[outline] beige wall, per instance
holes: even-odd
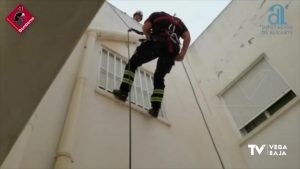
[[[178,82],[185,78],[183,71],[180,67],[176,67],[172,73],[180,75],[180,78],[173,76],[167,80],[167,91],[165,100],[165,107],[171,127],[158,120],[145,116],[142,112],[132,111],[132,156],[134,168],[220,168],[217,158],[200,115],[194,102],[181,100],[188,100],[192,97],[191,91],[184,88],[189,84],[186,79],[183,84]],[[128,158],[129,153],[128,148],[129,133],[128,128],[128,107],[124,106],[117,101],[108,96],[104,96],[96,91],[98,73],[96,69],[99,65],[99,52],[97,47],[100,42],[97,42],[96,48],[94,54],[90,59],[90,69],[88,75],[88,80],[83,98],[77,131],[76,148],[74,151],[74,168],[81,168],[89,167],[98,168],[123,168],[128,166]],[[126,45],[124,43],[118,45]],[[171,85],[174,81],[175,85]]]
[[[220,132],[217,136],[217,141],[221,147],[223,157],[231,161],[232,167],[236,168],[237,156],[242,156],[246,161],[249,168],[299,168],[300,148],[299,120],[300,114],[299,108],[300,80],[298,75],[300,74],[300,53],[299,49],[300,43],[299,41],[300,1],[233,1],[227,8],[190,47],[190,55],[188,59],[185,63],[191,67],[190,73],[194,75],[199,94],[199,99],[207,104],[207,108],[205,112],[212,128]],[[266,53],[266,59],[284,79],[292,89],[298,96],[282,110],[262,124],[263,127],[259,127],[246,137],[241,135],[231,119],[229,111],[221,98],[216,95],[221,91],[231,82],[244,70],[256,60],[262,53]],[[267,24],[268,10],[271,6],[277,3],[285,5],[285,18],[288,24],[293,25],[293,32],[289,35],[262,35],[260,24]],[[250,151],[247,144],[286,144],[288,148],[287,156],[283,157],[257,156],[256,157],[250,156]],[[249,39],[253,43],[248,43]]]
[[[26,149],[28,145],[28,141],[34,128],[33,127],[34,122],[36,118],[36,115],[33,115],[21,133],[21,134],[13,147],[5,159],[1,166],[2,169],[15,168],[21,168],[22,163],[25,152]]]
[[[119,35],[126,37],[127,28],[111,9],[108,4],[104,4],[100,11],[91,24],[89,30],[95,31],[99,34],[91,55],[86,58],[86,79],[79,109],[79,119],[75,128],[75,146],[70,152],[73,161],[72,168],[127,168],[129,161],[129,144],[128,107],[113,99],[112,95],[104,91],[97,89],[101,46],[107,47],[127,58],[127,47],[125,39],[117,39],[109,33],[114,32]],[[185,89],[187,82],[181,83],[179,77],[170,75],[167,79],[167,85],[165,106],[168,117],[168,122],[151,118],[147,115],[147,111],[132,111],[132,168],[221,168],[204,125],[195,103],[191,99],[191,91]],[[19,140],[23,146],[24,152],[22,156],[16,154],[9,157],[8,162],[21,158],[20,167],[25,168],[52,168],[56,151],[70,99],[81,57],[84,52],[85,36],[74,50],[69,59],[44,97],[35,113],[36,119],[32,124],[33,130],[24,134]],[[141,30],[141,26],[122,13],[118,12],[130,25]],[[180,78],[186,78],[179,64],[172,73],[180,75]],[[156,60],[144,66],[148,71],[154,71]],[[137,44],[131,43],[130,50],[132,54]],[[15,145],[16,152],[23,150]],[[22,141],[25,137],[29,141]],[[182,100],[191,100],[182,102]]]
[[[4,169],[9,168],[34,168],[38,169],[42,168],[46,169],[49,168],[53,168],[53,165],[56,154],[56,150],[68,107],[69,101],[73,88],[75,79],[77,75],[78,68],[81,58],[85,41],[85,34],[78,43],[75,49],[70,56],[48,90],[35,111],[29,122],[18,139],[16,143],[4,162],[3,166],[0,166]]]
[[[299,115],[299,102],[296,102],[264,128],[248,139],[243,138],[236,130],[230,120],[227,109],[221,99],[216,95],[257,57],[263,52],[267,55],[269,61],[283,76],[295,92],[299,94],[299,79],[295,78],[295,72],[299,70],[299,42],[297,38],[299,34],[298,15],[292,15],[288,12],[299,12],[299,2],[292,1],[287,11],[287,16],[291,23],[295,23],[293,35],[288,37],[271,37],[258,35],[258,24],[264,21],[259,19],[265,12],[270,1],[267,1],[260,10],[261,1],[234,1],[227,8],[215,21],[195,42],[191,47],[184,62],[190,77],[205,118],[223,162],[226,168],[281,168],[285,166],[292,168],[300,168],[298,163],[299,155],[299,134],[297,130]],[[79,119],[74,127],[75,145],[70,153],[73,160],[72,168],[127,168],[129,161],[129,140],[128,107],[113,98],[110,93],[97,88],[101,47],[104,46],[127,58],[127,48],[126,39],[127,28],[109,5],[105,3],[90,25],[89,30],[98,32],[94,48],[88,48],[92,54],[85,58],[85,83],[79,108]],[[220,163],[201,114],[198,108],[182,63],[177,61],[170,74],[166,78],[166,86],[164,105],[168,118],[167,122],[149,117],[146,111],[132,110],[132,168],[201,168],[210,169],[221,168]],[[21,168],[52,168],[56,151],[73,88],[81,60],[81,56],[85,53],[86,37],[84,35],[44,97],[35,113],[35,118],[32,124],[32,130],[25,130],[20,138],[6,163],[19,159]],[[262,158],[250,158],[247,144],[251,143],[256,144],[265,143],[287,144],[289,148],[288,156],[282,159]],[[116,11],[129,25],[141,29],[140,25],[121,12]],[[155,61],[143,66],[149,71],[154,71]],[[130,43],[130,50],[132,54],[137,43]],[[254,36],[253,44],[249,45],[247,41]],[[20,151],[24,153],[21,158],[19,154],[12,154]],[[114,33],[121,36],[126,38],[115,38]],[[222,70],[221,76],[216,75]],[[285,59],[281,60],[284,54]],[[286,43],[282,44],[283,39]]]
[[[55,1],[49,0],[38,1],[24,0],[1,0],[0,11],[0,40],[0,68],[0,140],[0,166],[29,120],[31,116],[60,70],[64,64],[92,19],[101,6],[104,0],[76,0],[72,1],[66,0]],[[23,4],[28,11],[35,17],[34,23],[25,31],[21,35],[9,24],[5,20],[8,14],[12,12],[19,4]]]
[[[285,168],[298,169],[300,165],[299,160],[300,154],[299,149],[300,151],[300,137],[299,133],[300,105],[299,100],[296,105],[292,106],[282,115],[271,123],[270,125],[264,128],[261,132],[257,134],[253,137],[245,141],[241,146],[241,150],[245,159],[247,159],[247,162],[251,168],[259,169],[262,168],[279,168],[277,169]],[[249,144],[258,144],[259,146],[263,144],[279,144],[286,145],[288,149],[286,150],[287,156],[278,157],[274,156],[267,156],[263,155],[259,156],[249,156],[250,152],[247,146]]]

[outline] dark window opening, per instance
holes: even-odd
[[[248,133],[250,132],[263,122],[267,119],[266,115],[263,113],[262,113],[244,127],[245,131]]]
[[[284,95],[282,97],[269,107],[262,113],[250,122],[243,128],[240,131],[244,134],[246,134],[252,131],[253,130],[262,123],[270,117],[268,116],[271,116],[277,112],[294,98],[296,97],[296,94],[291,90]]]
[[[287,93],[276,102],[267,109],[267,110],[270,114],[271,115],[272,115],[278,111],[278,110],[289,102],[294,98],[296,97],[296,95],[292,90]]]

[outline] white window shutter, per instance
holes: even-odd
[[[232,86],[226,91],[223,95],[224,100],[227,105],[238,128],[241,129],[252,120],[264,111],[269,106],[273,103],[286,92],[289,90],[289,86],[286,83],[280,76],[271,66],[265,59],[263,59]]]

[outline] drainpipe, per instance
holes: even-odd
[[[87,80],[87,78],[89,59],[92,55],[96,40],[97,35],[95,31],[89,31],[86,44],[86,48],[83,56],[76,82],[70,102],[64,126],[60,140],[56,156],[55,164],[54,169],[69,169],[73,163],[72,156],[72,151],[75,143],[76,137],[76,128],[80,112],[81,100],[85,87]]]
[[[97,37],[98,35],[99,39],[104,40],[116,41],[123,42],[128,42],[128,36],[127,32],[114,31],[105,29],[97,28],[89,28],[89,30],[98,32],[97,33]],[[128,35],[130,36],[129,41],[131,43],[137,44],[139,43],[139,39],[142,39],[146,37],[142,35],[139,35],[131,33],[131,34]]]

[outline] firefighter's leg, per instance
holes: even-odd
[[[143,64],[152,60],[156,58],[158,56],[152,51],[156,50],[154,48],[153,42],[149,41],[146,42],[141,44],[137,49],[134,54],[129,61],[125,68],[122,82],[120,86],[120,90],[114,90],[114,92],[115,96],[121,100],[125,101],[129,92],[134,81],[135,72],[137,68]]]
[[[152,116],[157,117],[158,115],[159,109],[161,108],[161,104],[163,99],[165,86],[164,81],[164,79],[167,73],[169,73],[171,69],[174,64],[174,58],[166,56],[164,57],[159,57],[154,75],[154,88],[153,93],[151,97],[151,102],[152,108],[149,112]]]

